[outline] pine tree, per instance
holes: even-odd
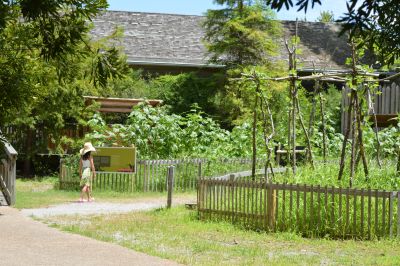
[[[255,3],[249,0],[216,0],[215,3],[225,6],[223,9],[213,10],[208,10],[206,19],[204,26],[206,33],[204,39],[205,43],[210,55],[210,62],[225,65],[229,68],[245,67],[251,65],[261,65],[266,63],[272,55],[276,54],[278,48],[275,39],[279,36],[281,31],[279,22],[276,22],[274,14],[267,6],[258,1]]]

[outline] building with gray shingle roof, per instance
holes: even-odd
[[[143,68],[151,71],[176,73],[201,69],[205,71],[215,71],[223,66],[209,64],[206,49],[202,41],[204,31],[201,25],[205,18],[204,16],[151,13],[114,11],[107,11],[93,20],[94,28],[91,33],[95,38],[104,37],[111,34],[117,26],[122,27],[124,31],[124,37],[121,44],[124,48],[129,64],[133,67]],[[303,52],[298,56],[299,62],[298,67],[305,70],[315,67],[321,69],[345,69],[345,59],[351,54],[345,37],[337,37],[341,26],[334,23],[298,22],[298,33],[301,41],[300,48]],[[280,55],[273,60],[287,60],[288,56],[284,43],[295,35],[295,21],[282,21],[284,33],[280,41]]]

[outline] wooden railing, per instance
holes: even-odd
[[[18,153],[15,150],[10,144],[6,142],[0,144],[4,144],[4,150],[5,158],[1,159],[0,166],[0,187],[5,197],[8,204],[13,205],[15,204],[16,196],[15,188],[16,174],[16,162]]]
[[[243,225],[249,228],[271,231],[294,231],[306,236],[327,236],[341,238],[351,238],[370,239],[374,238],[400,236],[400,192],[384,191],[365,189],[340,188],[295,184],[282,184],[267,182],[261,179],[254,181],[247,178],[238,178],[232,175],[230,179],[209,179],[203,178],[199,180],[198,193],[198,209],[200,220],[225,220]]]

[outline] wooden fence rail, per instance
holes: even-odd
[[[15,150],[9,143],[5,142],[6,143],[0,143],[4,145],[4,152],[5,158],[0,160],[0,191],[2,191],[5,197],[8,204],[11,205],[15,205],[16,195],[15,185],[16,177],[16,162],[18,153]]]
[[[267,182],[263,180],[253,181],[247,178],[238,178],[232,175],[230,179],[224,180],[203,178],[199,179],[198,194],[198,210],[200,219],[207,220],[226,220],[243,225],[250,228],[272,231],[294,231],[306,236],[323,236],[327,235],[338,238],[349,238],[370,239],[378,237],[387,237],[400,236],[400,192],[383,191],[367,189],[357,189],[315,186],[296,184],[282,184]]]
[[[136,173],[101,172],[97,172],[97,177],[94,181],[93,188],[100,190],[134,191],[155,192],[167,191],[167,182],[168,166],[175,166],[174,175],[174,182],[173,186],[175,191],[179,191],[196,190],[198,180],[202,175],[215,176],[234,171],[238,172],[249,169],[251,165],[251,159],[220,159],[216,160],[196,159],[177,159],[173,160],[138,160],[136,164]],[[75,189],[79,188],[79,179],[76,167],[68,167],[61,162],[60,169],[60,189]],[[257,160],[257,168],[263,168],[264,160]]]

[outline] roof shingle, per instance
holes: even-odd
[[[117,26],[123,27],[124,33],[122,44],[130,64],[165,64],[199,66],[208,65],[207,52],[202,42],[204,31],[201,24],[205,17],[201,16],[166,14],[116,11],[107,11],[93,19],[94,28],[91,32],[94,38],[104,37],[111,34]],[[313,62],[317,68],[338,69],[345,69],[345,60],[350,54],[350,49],[347,44],[345,37],[338,37],[340,25],[333,23],[299,22],[298,31],[301,43],[299,48],[303,51],[298,57],[300,63],[298,68],[313,68]],[[280,55],[276,58],[285,61],[288,57],[284,42],[295,35],[295,21],[281,21],[285,34],[280,40]]]

